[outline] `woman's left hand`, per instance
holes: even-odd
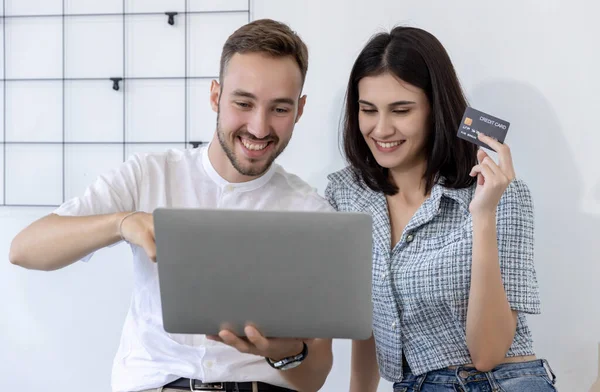
[[[484,151],[480,149],[477,154],[479,164],[473,167],[470,174],[472,176],[477,176],[477,185],[475,193],[469,207],[471,214],[484,214],[495,213],[499,202],[504,192],[515,177],[515,175],[510,148],[494,139],[479,132],[478,136],[479,140],[485,143],[497,152],[499,161],[498,164]]]

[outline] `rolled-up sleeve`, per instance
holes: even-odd
[[[83,194],[72,198],[64,203],[52,212],[58,215],[79,216],[96,215],[130,211],[135,210],[139,198],[138,191],[142,175],[142,168],[139,156],[134,155],[118,167],[108,172],[101,175],[87,188]]]
[[[139,202],[139,188],[142,177],[142,169],[140,156],[134,155],[118,167],[97,177],[93,184],[89,185],[83,194],[72,198],[66,201],[52,212],[60,216],[82,216],[99,215],[132,211],[136,210]],[[81,259],[81,261],[88,262],[95,252],[92,252]],[[110,247],[117,245],[122,241],[110,245]]]
[[[497,229],[500,266],[505,290],[509,304],[513,310],[533,314],[541,314],[541,305],[538,285],[534,263],[534,208],[530,190],[522,180],[514,179],[500,200],[497,212]]]

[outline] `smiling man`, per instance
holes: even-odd
[[[290,141],[294,127],[302,115],[306,100],[302,92],[308,66],[308,53],[305,44],[288,26],[271,20],[258,20],[242,27],[230,36],[224,46],[221,59],[220,82],[211,82],[210,102],[218,117],[215,135],[208,146],[189,150],[135,155],[116,169],[100,177],[80,196],[66,202],[51,214],[31,224],[15,237],[10,248],[10,262],[30,269],[53,270],[65,267],[79,260],[88,260],[96,250],[125,240],[132,246],[134,268],[133,295],[113,367],[112,385],[115,392],[200,390],[205,391],[317,391],[323,385],[332,365],[331,340],[266,339],[255,329],[247,327],[247,339],[242,339],[225,330],[217,336],[172,335],[165,332],[162,323],[152,212],[158,207],[276,209],[314,211],[331,211],[329,204],[311,186],[273,162]]]
[[[217,128],[212,142],[209,151],[209,157],[222,176],[232,182],[241,182],[250,180],[265,173],[279,154],[284,150],[291,138],[295,123],[299,120],[302,115],[306,99],[301,93],[307,68],[307,53],[298,53],[296,58],[289,56],[276,56],[270,51],[256,51],[254,40],[225,46],[221,62],[221,83],[213,81],[211,87],[211,106],[217,113]]]

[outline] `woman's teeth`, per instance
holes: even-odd
[[[403,141],[386,142],[382,142],[376,141],[376,143],[380,146],[384,148],[391,148],[400,145]]]

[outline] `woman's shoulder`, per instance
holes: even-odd
[[[518,206],[519,209],[527,208],[525,209],[533,208],[533,203],[531,191],[529,187],[525,181],[516,177],[511,182],[503,194],[501,198],[498,206],[500,210],[505,209],[513,209]]]
[[[349,165],[339,170],[331,173],[327,175],[327,179],[329,180],[329,184],[334,185],[342,185],[351,186],[357,183],[358,179],[354,171]]]
[[[369,199],[373,192],[361,179],[359,175],[349,166],[331,173],[327,176],[328,182],[325,193],[328,200],[337,210],[352,210],[363,209],[363,202]]]
[[[358,192],[362,193],[370,190],[366,184],[362,180],[357,172],[350,166],[347,166],[342,169],[331,173],[327,177],[328,181],[327,188],[331,190],[342,190],[349,191]]]

